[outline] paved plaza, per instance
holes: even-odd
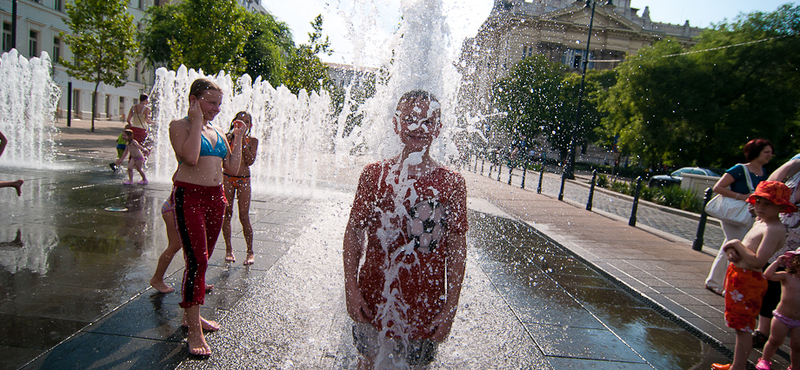
[[[85,121],[73,121],[73,128],[59,123],[63,169],[33,170],[0,167],[0,179],[24,178],[23,196],[18,197],[10,190],[0,193],[0,253],[3,267],[0,271],[0,330],[8,334],[0,343],[0,369],[352,369],[358,362],[345,309],[341,259],[342,236],[359,169],[354,168],[306,193],[275,189],[254,194],[251,215],[255,232],[256,264],[243,267],[244,245],[240,227],[234,222],[235,263],[224,262],[224,242],[218,241],[207,276],[213,285],[202,314],[221,323],[223,330],[206,335],[215,354],[206,360],[188,356],[180,322],[179,293],[159,294],[147,285],[156,261],[167,242],[159,209],[172,184],[155,181],[146,186],[121,186],[122,176],[106,167],[115,156],[114,141],[123,124],[115,121],[99,121],[93,134]],[[736,335],[723,324],[723,298],[703,289],[703,281],[722,237],[717,223],[710,221],[703,251],[691,250],[698,216],[645,203],[640,203],[637,227],[627,226],[631,199],[597,191],[592,212],[584,210],[589,187],[583,177],[567,182],[566,201],[557,201],[559,178],[551,173],[544,175],[542,195],[536,192],[539,173],[527,173],[525,188],[520,188],[521,174],[497,179],[473,164],[461,170],[468,185],[470,226],[467,274],[452,334],[440,348],[432,369],[530,368],[535,369],[708,369],[711,362],[728,361]],[[167,271],[167,282],[178,288],[184,267],[179,255]],[[788,365],[786,345],[775,359],[778,366]]]

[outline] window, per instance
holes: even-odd
[[[53,50],[52,61],[54,65],[60,61],[61,53],[61,42],[60,38],[56,37],[53,40]]]
[[[12,46],[12,39],[11,24],[7,22],[3,22],[2,44],[3,52],[7,52],[11,50]]]
[[[134,67],[134,81],[136,82],[140,82],[140,62],[137,62]]]
[[[63,0],[54,0],[54,8],[55,10],[63,12]]]
[[[575,55],[573,61],[573,68],[581,68],[582,55]]]
[[[138,9],[142,9],[143,11],[144,7],[144,0],[137,0],[138,5],[137,7]]]
[[[37,31],[31,30],[29,34],[29,55],[32,57],[38,56],[39,52],[38,37],[39,33]]]

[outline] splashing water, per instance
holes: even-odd
[[[206,77],[216,82],[223,90],[223,103],[220,112],[212,123],[226,131],[235,113],[244,110],[252,114],[253,129],[251,135],[260,141],[257,159],[251,169],[254,189],[314,192],[319,176],[338,171],[348,171],[381,158],[397,158],[404,148],[392,124],[398,99],[407,91],[421,89],[434,93],[440,102],[442,128],[438,137],[430,146],[430,156],[439,163],[447,165],[460,158],[455,136],[468,128],[456,126],[455,111],[457,84],[460,79],[449,50],[449,34],[441,0],[403,0],[399,5],[388,1],[355,0],[349,15],[349,37],[356,47],[356,68],[362,68],[357,62],[368,59],[358,51],[380,15],[378,9],[396,8],[401,15],[398,26],[376,55],[381,55],[373,96],[359,102],[352,94],[351,86],[345,86],[342,113],[336,116],[328,92],[293,94],[283,86],[276,88],[258,78],[254,81],[246,75],[236,80],[223,73],[211,77],[183,67],[174,72],[159,68],[151,96],[154,102],[154,120],[158,123],[154,150],[150,158],[155,164],[153,179],[167,181],[177,166],[168,138],[168,122],[185,116],[188,108],[188,89],[195,78]],[[375,313],[385,328],[393,327],[393,336],[408,345],[409,335],[405,321],[407,304],[401,300],[393,282],[420,262],[409,262],[407,257],[419,253],[412,243],[396,248],[398,238],[403,238],[406,230],[398,226],[413,217],[411,207],[417,204],[416,177],[409,174],[409,166],[417,165],[422,159],[421,153],[413,153],[404,161],[393,161],[386,181],[395,189],[391,206],[384,208],[380,216],[383,227],[378,231],[385,257],[385,281],[382,294],[386,303]],[[404,359],[391,354],[396,341],[383,339],[376,362],[390,368],[409,368]],[[362,124],[347,128],[349,114],[363,115]],[[384,328],[382,338],[388,333]]]
[[[169,122],[186,116],[188,108],[188,95],[191,84],[197,78],[205,77],[217,83],[223,91],[223,101],[220,112],[211,123],[227,132],[231,121],[237,112],[244,111],[251,113],[253,126],[250,135],[260,140],[256,163],[250,168],[255,190],[270,188],[290,191],[298,189],[313,190],[316,185],[317,174],[321,161],[313,154],[327,152],[331,138],[329,119],[330,98],[326,92],[308,94],[303,91],[295,96],[285,86],[274,88],[267,81],[262,81],[260,77],[253,81],[245,74],[234,83],[230,75],[221,72],[215,76],[205,76],[201,71],[189,70],[182,66],[176,72],[160,68],[156,71],[156,80],[151,94],[155,102],[153,118],[156,123],[154,145],[150,160],[154,162],[153,179],[168,182],[178,165],[169,141]]]
[[[0,164],[14,167],[33,168],[49,168],[54,167],[56,148],[54,137],[57,132],[55,124],[55,116],[60,90],[51,77],[51,62],[47,52],[42,52],[41,57],[28,59],[18,54],[16,48],[2,55],[0,62],[0,129],[9,141],[0,159]]]

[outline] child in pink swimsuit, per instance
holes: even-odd
[[[144,172],[143,167],[145,160],[145,149],[139,142],[134,139],[134,132],[130,129],[125,129],[123,132],[127,139],[127,145],[124,151],[120,157],[115,163],[120,166],[124,158],[130,155],[127,172],[128,172],[129,179],[122,184],[129,185],[133,183],[133,170],[136,169],[143,179],[137,183],[143,185],[149,184]]]
[[[800,251],[789,251],[780,257],[768,267],[764,274],[767,279],[780,282],[782,288],[781,301],[773,312],[774,318],[771,323],[770,337],[756,366],[760,370],[771,370],[771,358],[783,343],[787,334],[791,335],[791,365],[788,369],[800,369]],[[777,271],[778,267],[786,265],[786,271]]]

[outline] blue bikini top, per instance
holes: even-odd
[[[227,156],[228,152],[227,147],[221,135],[215,130],[217,137],[217,141],[213,149],[209,140],[203,135],[201,135],[201,141],[200,156],[217,156],[223,159]]]

